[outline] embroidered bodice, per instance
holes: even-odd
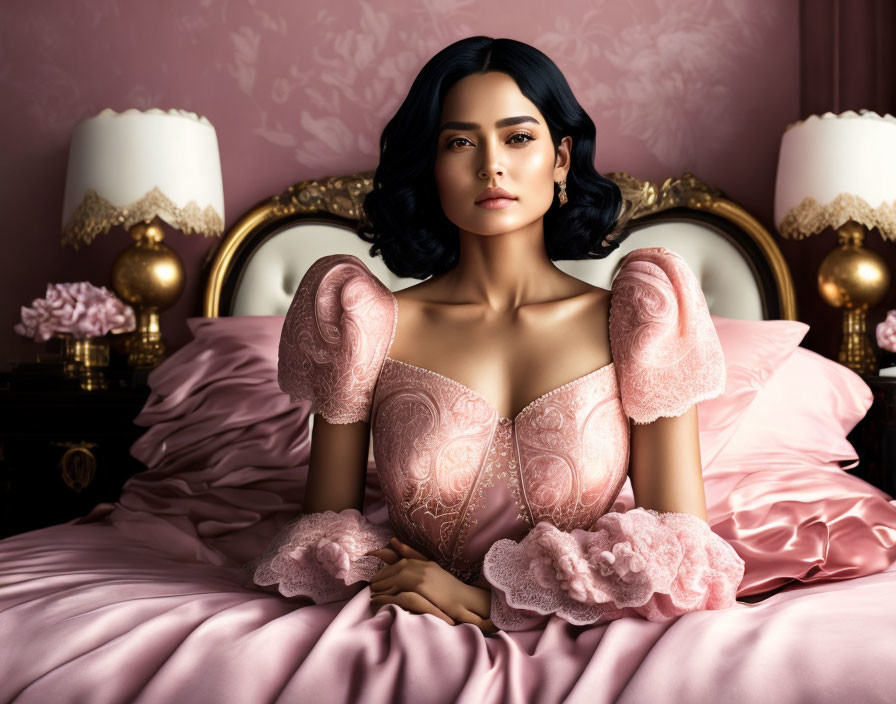
[[[296,401],[311,400],[311,410],[332,423],[371,422],[374,460],[396,535],[467,582],[478,577],[486,551],[499,539],[520,540],[542,520],[564,531],[587,529],[612,506],[626,479],[629,456],[629,419],[638,424],[681,414],[696,402],[723,392],[725,372],[722,350],[697,279],[681,256],[663,247],[636,249],[627,255],[611,287],[609,338],[613,361],[534,399],[514,418],[500,417],[494,407],[476,391],[437,372],[388,357],[398,323],[398,300],[357,256],[342,254],[323,256],[308,269],[287,314],[280,346],[279,384]]]

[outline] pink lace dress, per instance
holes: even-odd
[[[483,574],[492,586],[492,620],[500,629],[515,630],[534,627],[552,613],[582,626],[634,614],[661,621],[692,610],[732,606],[745,563],[703,520],[686,513],[659,513],[650,509],[610,510],[628,475],[630,420],[636,424],[679,415],[701,400],[718,396],[726,385],[723,353],[697,279],[679,255],[661,246],[630,251],[612,284],[609,329],[613,361],[536,398],[513,418],[500,417],[489,401],[461,383],[433,371],[388,357],[399,317],[396,297],[356,256],[339,254],[321,257],[308,270],[287,313],[280,344],[279,385],[297,402],[311,400],[311,410],[332,423],[370,422],[373,453],[394,534],[467,583]],[[384,564],[366,553],[387,543],[390,531],[372,524],[356,510],[302,515],[277,536],[253,572],[257,585],[275,585],[284,596],[305,595],[320,603],[348,597]]]

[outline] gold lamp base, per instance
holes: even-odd
[[[185,282],[184,268],[179,255],[163,242],[164,232],[160,218],[156,217],[149,223],[137,223],[130,228],[129,232],[135,242],[118,256],[113,265],[112,274],[113,286],[119,297],[135,309],[136,328],[127,341],[128,363],[133,368],[145,369],[157,366],[164,358],[166,349],[161,334],[159,314],[173,305],[182,293]]]
[[[862,247],[866,230],[860,223],[850,220],[837,229],[839,246],[827,255],[820,265],[818,276],[819,293],[829,305],[844,308],[841,346],[838,355],[838,361],[859,374],[875,375],[878,370],[877,358],[866,329],[866,315],[868,308],[882,300],[890,288],[890,274],[885,261],[879,254]]]

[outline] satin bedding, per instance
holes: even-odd
[[[261,552],[274,534],[300,511],[310,447],[306,405],[292,405],[276,386],[276,349],[283,318],[191,319],[195,339],[151,375],[152,395],[137,422],[149,427],[131,451],[150,468],[129,480],[118,503],[100,505],[82,519],[0,540],[0,701],[31,702],[523,702],[888,702],[896,689],[896,501],[830,462],[763,451],[761,466],[727,462],[723,451],[704,469],[710,526],[735,547],[748,565],[737,603],[727,610],[690,612],[669,623],[626,617],[603,625],[579,627],[553,617],[541,629],[485,636],[473,625],[451,625],[389,605],[372,618],[367,587],[347,601],[320,605],[263,592],[250,584],[240,566]],[[370,465],[364,515],[383,526],[389,516],[374,464]],[[634,505],[627,480],[616,501]],[[839,565],[821,576],[824,564]]]

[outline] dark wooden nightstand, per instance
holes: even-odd
[[[896,496],[896,378],[876,375],[870,376],[862,375],[863,380],[868,384],[874,395],[873,404],[866,415],[848,436],[860,459],[859,466],[849,472],[877,486],[891,496]]]
[[[142,408],[149,394],[145,372],[110,368],[107,373],[108,389],[83,391],[77,380],[66,379],[60,364],[17,364],[0,370],[0,538],[62,522],[87,514],[97,503],[117,501],[124,481],[146,467],[129,455],[129,447],[147,429],[133,425],[133,420]]]

